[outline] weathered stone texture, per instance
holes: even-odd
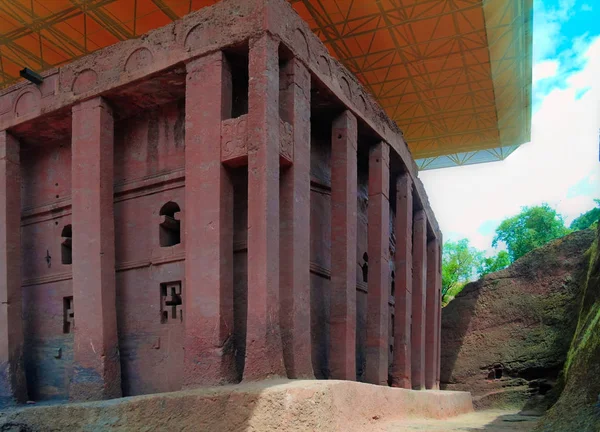
[[[187,64],[185,149],[186,183],[196,186],[185,188],[186,220],[184,235],[186,248],[185,339],[185,386],[213,385],[235,381],[233,330],[234,326],[233,307],[233,187],[229,173],[221,163],[221,135],[222,121],[231,116],[231,70],[222,51]]]
[[[107,399],[121,396],[121,370],[118,343],[116,309],[115,253],[113,173],[114,155],[114,126],[112,112],[106,101],[99,97],[78,104],[73,109],[72,164],[72,202],[74,239],[72,244],[73,256],[73,304],[77,309],[79,318],[75,330],[73,376],[68,396],[73,400],[84,400]]]
[[[427,240],[426,217],[423,211],[420,211],[415,214],[413,222],[413,247],[412,308],[411,343],[411,383],[413,389],[421,389],[425,388],[425,375],[426,323],[426,303],[427,293],[426,289],[427,261]]]
[[[24,402],[27,398],[23,358],[23,325],[21,316],[22,306],[21,273],[21,244],[20,219],[19,212],[14,210],[21,208],[20,151],[19,142],[4,130],[0,135],[0,301],[0,406],[10,405],[16,402]]]
[[[356,119],[350,112],[346,111],[334,121],[332,131],[331,190],[331,319],[330,360],[331,378],[356,380],[356,368],[354,352],[356,343],[356,232],[357,215],[356,205],[357,187],[357,128]]]
[[[442,311],[442,350],[441,385],[443,389],[472,391],[477,406],[509,405],[545,408],[553,397],[551,391],[565,362],[577,322],[578,300],[581,293],[580,279],[587,270],[586,252],[593,240],[593,232],[580,231],[535,250],[520,259],[507,269],[486,276],[479,281],[468,284],[458,296]]]
[[[594,243],[585,254],[584,261],[588,261],[588,271],[581,274],[578,280],[579,287],[578,322],[569,350],[563,371],[561,384],[563,388],[557,403],[551,408],[539,424],[536,430],[543,431],[577,430],[583,432],[594,432],[600,428],[600,299],[600,226],[596,230],[596,239]]]
[[[353,382],[337,381],[297,381],[270,380],[262,382],[160,395],[141,396],[108,402],[104,401],[83,404],[36,406],[13,410],[0,413],[0,428],[7,430],[82,430],[86,429],[124,431],[149,429],[156,430],[192,430],[202,432],[222,431],[233,432],[243,430],[283,430],[291,432],[302,432],[309,430],[328,432],[362,432],[370,430],[379,430],[391,421],[417,417],[429,419],[446,419],[473,411],[470,394],[462,392],[415,392],[402,389],[386,388]]]

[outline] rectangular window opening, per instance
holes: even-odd
[[[231,73],[231,105],[230,116],[225,116],[225,119],[230,118],[236,118],[248,114],[249,70],[249,63],[248,46],[226,52],[225,56]]]

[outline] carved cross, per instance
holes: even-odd
[[[182,314],[181,307],[182,303],[181,290],[181,285],[180,281],[175,283],[170,283],[163,286],[161,300],[161,310],[162,316],[166,319],[168,319],[169,311],[169,307],[171,310],[171,318],[176,319],[179,311],[180,318],[182,321]]]

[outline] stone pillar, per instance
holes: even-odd
[[[426,243],[427,237],[427,222],[424,210],[420,210],[414,215],[413,230],[413,280],[412,303],[412,322],[411,345],[411,383],[413,389],[423,389],[425,386],[425,334],[426,326],[425,322],[426,296],[426,279],[427,257]]]
[[[258,38],[250,40],[249,67],[248,159],[248,310],[244,380],[256,380],[274,376],[285,376],[280,329],[279,278],[279,247],[280,239],[279,195],[280,165],[279,130],[280,126],[279,103],[279,67],[278,44],[270,35],[265,34]]]
[[[389,147],[387,143],[381,141],[371,151],[369,157],[369,177],[368,184],[369,190],[368,213],[368,246],[369,266],[367,312],[366,382],[381,385],[387,385],[388,379],[389,310],[390,284],[389,243]]]
[[[231,116],[231,73],[223,52],[218,52],[193,60],[187,64],[185,142],[185,175],[186,179],[185,198],[185,255],[184,320],[185,324],[184,387],[207,386],[233,382],[236,378],[233,339],[233,186],[227,170],[221,163],[221,121]]]
[[[442,269],[442,264],[443,242],[441,238],[438,243],[438,270],[436,282],[436,294],[437,298],[436,303],[436,308],[438,316],[436,331],[437,330],[436,337],[437,341],[435,357],[436,362],[435,369],[436,379],[435,388],[439,390],[440,388],[441,356],[441,340],[442,336],[441,331],[442,303],[442,277],[441,273]]]
[[[395,229],[396,237],[395,270],[395,317],[394,356],[392,366],[392,386],[408,389],[412,389],[411,382],[411,334],[412,312],[412,275],[413,215],[412,180],[407,172],[397,178],[396,211]]]
[[[116,316],[114,217],[113,198],[113,182],[114,124],[111,110],[100,96],[73,106],[72,114],[72,192],[73,262],[72,267],[74,307],[77,318],[74,336],[74,370],[69,392],[71,400],[97,400],[121,397],[121,379]]]
[[[439,241],[435,238],[427,243],[427,257],[426,308],[426,320],[425,373],[425,387],[428,389],[435,389],[435,384],[437,376],[436,369],[437,362],[436,358],[438,345],[437,337],[438,329],[437,331],[439,315],[438,311],[439,305],[438,296],[436,291],[438,285],[437,281],[439,276],[439,256]]]
[[[356,380],[356,271],[357,261],[356,257],[357,227],[357,119],[351,112],[346,111],[333,121],[332,134],[331,173],[331,276],[330,347],[329,366],[331,379]]]
[[[305,66],[298,59],[294,58],[288,61],[280,73],[280,109],[282,119],[293,126],[293,164],[281,171],[280,210],[281,223],[280,254],[280,280],[281,324],[284,360],[288,378],[314,378],[311,356],[310,291],[310,97],[311,77]]]
[[[23,329],[21,275],[21,214],[20,149],[19,142],[6,131],[0,131],[0,302],[0,408],[18,403],[24,403],[27,399],[27,392],[23,361]]]

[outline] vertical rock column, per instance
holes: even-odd
[[[285,376],[280,329],[279,276],[280,217],[279,213],[280,149],[279,80],[279,67],[278,44],[270,35],[266,34],[250,41],[249,64],[248,160],[248,310],[244,380],[256,380],[274,376]]]
[[[23,362],[23,333],[22,310],[21,267],[21,231],[20,226],[21,220],[20,149],[19,142],[6,131],[0,131],[0,302],[0,407],[25,402],[27,398],[27,393]]]
[[[77,319],[74,336],[74,369],[69,391],[71,400],[96,400],[121,397],[121,377],[117,330],[116,308],[113,185],[114,124],[111,110],[100,96],[73,106],[72,116],[72,190],[73,262],[72,266],[74,307]]]
[[[427,250],[426,244],[427,236],[427,222],[424,210],[420,210],[414,215],[413,230],[413,280],[412,303],[412,325],[411,348],[411,360],[412,388],[420,390],[425,388],[425,343],[426,325],[425,321],[426,317],[425,313],[426,307],[426,284]]]
[[[236,377],[233,340],[233,186],[227,170],[221,163],[221,120],[231,117],[231,73],[223,53],[220,51],[187,63],[185,142],[185,175],[186,179],[185,198],[185,240],[186,248],[184,300],[185,344],[185,366],[184,387],[216,385],[234,381]]]
[[[368,290],[366,372],[366,381],[373,384],[387,385],[389,365],[388,361],[390,277],[389,254],[389,146],[384,142],[380,142],[371,151],[369,157],[369,169],[368,234],[368,245],[369,267]]]
[[[439,241],[435,238],[427,243],[427,276],[426,289],[427,293],[426,298],[426,317],[425,378],[425,387],[428,389],[435,389],[435,385],[437,376],[436,369],[437,361],[436,359],[438,344],[437,338],[439,313],[438,314],[439,303],[437,289],[438,284],[437,282],[440,271],[438,267],[439,263]]]
[[[281,212],[280,267],[281,324],[284,359],[288,378],[314,378],[311,359],[310,292],[310,85],[310,75],[306,67],[295,58],[287,62],[280,74],[280,108],[282,119],[290,123],[293,128],[292,144],[293,154],[293,164],[281,171],[280,208]]]
[[[413,216],[412,180],[407,172],[397,178],[396,213],[395,227],[396,239],[395,270],[396,287],[395,292],[395,309],[394,354],[392,365],[392,386],[408,389],[412,389],[411,382],[411,334],[412,312],[412,276]]]
[[[356,279],[357,205],[357,119],[351,112],[346,111],[333,121],[332,133],[331,176],[332,191],[331,196],[331,275],[330,352],[329,359],[330,379],[356,380]]]

